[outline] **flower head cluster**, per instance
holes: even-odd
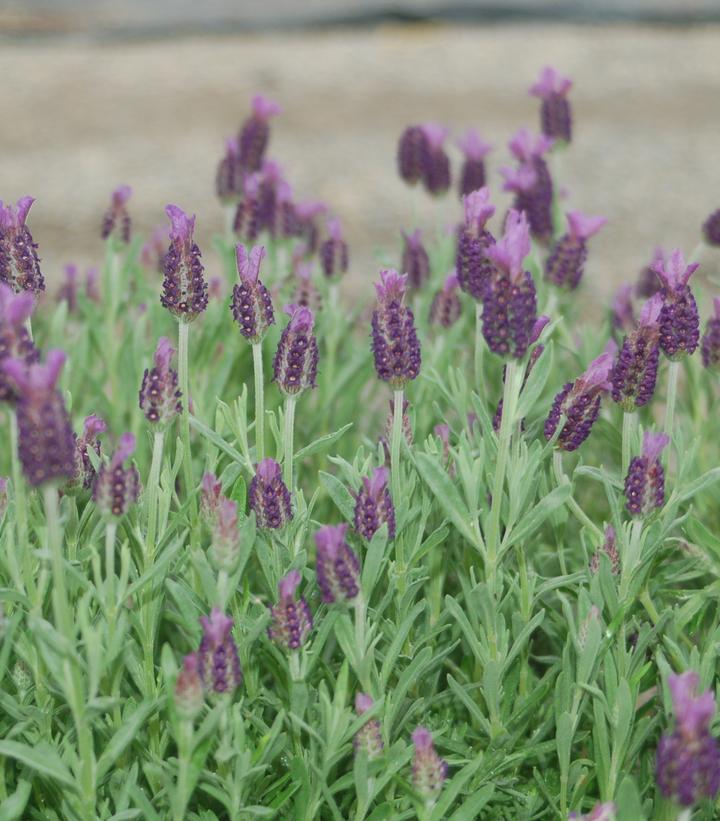
[[[321,592],[322,601],[328,603],[353,601],[360,592],[360,566],[357,557],[345,540],[347,524],[325,525],[316,532],[315,539],[317,549],[316,560],[317,582]]]
[[[401,275],[393,269],[380,271],[380,282],[375,284],[377,295],[377,304],[372,316],[372,340],[371,347],[374,357],[375,368],[378,376],[381,380],[388,382],[396,389],[402,388],[407,381],[413,380],[418,376],[421,362],[421,350],[415,327],[413,311],[404,304],[407,284],[407,275]]]
[[[641,455],[633,458],[630,463],[624,486],[627,510],[634,516],[648,516],[653,510],[661,508],[665,502],[664,470],[660,461],[660,455],[669,441],[669,437],[663,433],[657,435],[647,431],[644,435]]]
[[[73,477],[63,488],[63,492],[70,496],[84,489],[90,489],[95,481],[96,471],[88,453],[89,449],[93,450],[99,459],[101,452],[101,446],[98,436],[107,430],[107,426],[103,419],[95,415],[89,415],[84,421],[82,435],[75,438],[75,472]]]
[[[130,242],[132,225],[130,216],[127,208],[127,204],[132,194],[132,188],[127,185],[121,185],[112,193],[110,207],[104,212],[101,230],[102,239],[112,238],[126,245]]]
[[[544,433],[548,440],[554,436],[562,417],[566,418],[555,445],[560,449],[574,452],[587,438],[599,414],[602,394],[612,388],[609,380],[613,364],[613,355],[605,352],[592,361],[585,373],[572,382],[566,384],[556,396],[544,426]]]
[[[308,388],[314,388],[316,383],[317,369],[319,355],[317,341],[313,332],[314,324],[314,316],[311,309],[292,304],[285,307],[285,312],[290,317],[290,321],[283,331],[273,361],[274,380],[283,393],[293,395],[300,393]]]
[[[0,283],[5,283],[15,292],[28,291],[37,294],[45,289],[44,279],[40,270],[37,246],[26,224],[27,215],[34,200],[30,195],[20,198],[15,207],[10,204],[4,205],[0,200]]]
[[[135,450],[136,444],[135,437],[129,433],[125,433],[120,438],[118,446],[109,463],[101,466],[96,477],[93,488],[93,499],[101,513],[107,516],[122,517],[137,500],[140,492],[140,477],[137,469],[132,463],[126,468],[124,464]]]
[[[671,798],[684,807],[689,807],[705,798],[715,798],[720,788],[720,749],[717,742],[710,733],[710,726],[716,710],[715,698],[710,689],[698,694],[699,676],[694,672],[688,671],[680,675],[670,675],[668,680],[675,714],[675,731],[663,735],[658,746],[656,758],[656,780],[661,793],[666,798]]]
[[[282,472],[279,464],[271,458],[265,458],[257,465],[255,474],[250,484],[248,492],[248,499],[250,507],[255,513],[258,527],[266,529],[278,529],[284,527],[292,518],[291,498],[290,493],[282,478]]]
[[[241,161],[239,142],[237,138],[228,138],[225,144],[225,153],[218,166],[216,174],[216,193],[222,204],[236,204],[242,199],[244,171]]]
[[[236,259],[240,282],[234,286],[230,309],[242,335],[253,345],[260,342],[271,325],[275,323],[274,311],[270,295],[266,287],[259,278],[260,266],[265,254],[264,246],[254,246],[249,252],[243,244],[237,244],[236,249]]]
[[[393,539],[395,535],[395,512],[393,502],[388,485],[389,473],[387,467],[379,467],[374,470],[371,478],[363,477],[362,486],[356,497],[354,516],[354,530],[367,541],[371,540],[374,535],[383,523],[387,523],[389,539]]]
[[[209,557],[212,564],[217,570],[222,570],[229,573],[233,572],[238,562],[240,550],[240,544],[238,528],[238,511],[236,502],[223,496],[219,502],[216,515],[213,521]]]
[[[281,106],[262,95],[258,94],[252,98],[250,117],[243,123],[237,141],[239,148],[239,159],[241,167],[246,171],[251,172],[259,169],[263,161],[269,140],[270,133],[269,120],[281,112]]]
[[[0,282],[0,401],[8,402],[14,399],[15,389],[12,381],[2,368],[3,361],[9,358],[15,358],[28,367],[38,361],[39,354],[27,330],[26,323],[34,308],[35,298],[31,292],[14,293],[8,285]]]
[[[200,620],[203,630],[202,640],[197,654],[200,677],[205,691],[220,696],[226,695],[231,696],[242,682],[243,677],[236,645],[232,636],[233,620],[216,607],[212,611],[210,617],[202,616]]]
[[[663,305],[660,315],[660,348],[670,360],[676,360],[695,352],[699,341],[699,316],[696,302],[688,283],[691,276],[700,266],[696,263],[686,264],[680,249],[675,249],[666,260],[656,262],[652,268],[662,282]]]
[[[545,268],[545,277],[556,286],[570,290],[577,288],[582,278],[585,262],[587,258],[587,240],[601,229],[607,221],[605,217],[594,217],[586,216],[577,211],[572,211],[567,214],[568,232],[556,242],[547,260]]]
[[[487,255],[488,248],[496,241],[486,227],[486,223],[495,212],[495,208],[489,201],[489,188],[483,187],[463,197],[464,221],[458,232],[456,259],[456,272],[461,289],[478,301],[483,301],[487,284],[493,272],[493,264]]]
[[[222,485],[215,475],[207,471],[203,476],[201,483],[200,502],[200,511],[208,526],[212,528],[216,520],[221,502],[225,498],[222,492]]]
[[[418,289],[430,278],[430,263],[428,254],[423,244],[421,231],[419,229],[409,233],[402,232],[403,240],[403,247],[401,263],[401,270],[408,275],[408,284],[411,289]]]
[[[443,285],[436,293],[431,304],[429,314],[429,323],[437,324],[444,328],[449,328],[458,320],[461,314],[461,305],[458,292],[459,288],[459,281],[455,268],[446,278]]]
[[[154,355],[154,366],[150,369],[145,369],[139,395],[139,406],[148,421],[154,425],[165,426],[182,410],[181,393],[178,388],[178,375],[176,370],[171,367],[172,358],[175,352],[169,340],[162,336],[158,342]]]
[[[204,276],[204,270],[200,257],[200,251],[193,238],[195,217],[189,217],[176,205],[168,205],[165,210],[171,222],[170,244],[162,262],[164,278],[161,304],[181,321],[190,322],[206,309],[208,301],[208,291]]]
[[[417,792],[429,803],[435,801],[441,792],[443,784],[447,776],[448,765],[436,752],[430,731],[424,727],[419,726],[412,732],[412,739],[414,747],[414,754],[412,766],[412,783]]]
[[[714,370],[720,370],[720,298],[713,298],[713,316],[709,318],[701,342],[701,350],[702,360],[704,367]]]
[[[463,154],[463,163],[461,169],[459,183],[459,191],[461,198],[485,186],[486,182],[485,157],[492,151],[492,146],[483,140],[479,133],[474,129],[470,129],[455,142]]]
[[[296,598],[296,592],[302,578],[298,570],[292,570],[280,580],[278,587],[279,591],[278,603],[270,608],[271,623],[268,629],[268,637],[279,646],[288,651],[295,651],[304,644],[313,626],[313,621],[310,609],[304,597]]]
[[[516,168],[502,168],[501,173],[505,179],[504,190],[514,192],[514,210],[525,211],[532,235],[540,242],[548,242],[552,236],[553,230],[552,212],[553,192],[553,182],[544,155],[553,144],[553,139],[544,135],[534,137],[528,129],[520,129],[509,143],[509,148],[519,164]]]
[[[337,219],[330,219],[327,224],[329,237],[319,246],[319,256],[323,273],[327,278],[331,278],[335,275],[344,273],[348,270],[349,260],[348,245],[344,238],[341,222]]]
[[[626,412],[632,412],[645,405],[651,400],[655,390],[659,357],[660,318],[663,301],[661,295],[657,294],[642,307],[637,328],[623,338],[611,375],[613,400],[621,405]]]
[[[443,146],[448,135],[448,130],[437,123],[427,123],[406,128],[399,141],[397,158],[399,174],[404,181],[412,185],[418,182],[422,182],[427,191],[433,195],[444,193],[450,186],[450,162]]]
[[[570,143],[572,134],[572,117],[567,95],[572,86],[572,80],[563,76],[552,67],[546,67],[542,70],[537,82],[530,87],[530,94],[541,99],[541,130],[546,136]]]
[[[379,719],[370,719],[358,730],[353,739],[354,754],[364,752],[369,760],[377,759],[382,755],[384,747]],[[370,710],[374,705],[373,699],[367,694],[358,692],[355,698],[355,709],[358,716],[362,716]]]

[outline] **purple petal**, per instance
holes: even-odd
[[[663,297],[659,292],[645,302],[641,310],[638,323],[642,326],[649,327],[658,325],[660,313],[663,305]]]
[[[253,95],[251,106],[254,115],[261,119],[266,120],[273,116],[281,113],[282,109],[280,105],[261,94]]]
[[[257,465],[256,472],[262,482],[268,484],[281,476],[281,469],[279,464],[273,459],[268,457],[264,459]]]
[[[465,222],[468,227],[476,227],[479,231],[484,227],[487,221],[495,212],[495,207],[489,202],[490,194],[489,188],[486,186],[463,197],[463,202]]]
[[[475,161],[481,161],[492,149],[492,145],[484,141],[477,130],[473,129],[469,129],[466,133],[456,141],[456,145],[461,149],[467,159]]]
[[[505,225],[505,232],[502,238],[487,249],[487,256],[493,260],[497,266],[509,273],[512,279],[516,279],[523,271],[523,261],[530,251],[531,245],[529,227],[525,213],[511,209],[508,213]]]
[[[380,271],[380,283],[375,283],[378,299],[382,302],[394,299],[402,300],[405,294],[408,274],[399,274],[395,269],[386,269]]]
[[[0,282],[0,320],[7,322],[11,327],[20,327],[32,313],[35,303],[35,299],[33,293],[28,291],[16,294],[6,285]]]
[[[540,315],[535,322],[532,329],[530,339],[531,344],[538,340],[543,330],[550,322],[550,317],[546,315]]]
[[[669,437],[663,433],[654,433],[646,431],[643,438],[642,453],[643,457],[651,464],[657,461],[660,455],[669,442]]]
[[[121,185],[113,192],[111,198],[113,207],[116,209],[122,209],[130,198],[132,194],[132,188],[128,185]]]
[[[517,168],[504,167],[500,168],[500,173],[504,179],[503,190],[513,192],[526,192],[531,190],[537,183],[537,174],[531,165],[527,164],[523,164]]]
[[[165,337],[161,337],[159,340],[155,351],[154,358],[155,367],[164,372],[168,370],[175,351],[169,339]]]
[[[543,134],[535,135],[527,128],[520,128],[508,143],[508,147],[515,158],[522,162],[526,162],[531,159],[542,156],[554,143],[553,139]]]
[[[433,747],[433,742],[432,735],[428,729],[422,726],[418,726],[412,733],[412,741],[417,751],[430,751]]]
[[[326,525],[321,527],[315,534],[315,540],[318,550],[327,554],[332,559],[336,558],[339,551],[345,542],[345,535],[349,525],[345,523],[338,525]]]
[[[582,239],[587,239],[596,234],[607,222],[607,218],[599,216],[587,216],[578,211],[572,211],[567,213],[567,219],[571,234],[576,237]]]
[[[204,635],[208,640],[214,649],[219,647],[230,634],[232,628],[233,622],[232,618],[226,617],[219,608],[216,607],[212,609],[210,617],[204,616],[200,617],[200,621],[203,628]]]
[[[362,715],[370,709],[371,709],[374,704],[373,699],[368,694],[357,692],[355,699],[355,708],[358,715]]]
[[[182,209],[175,205],[171,204],[166,206],[165,211],[171,222],[170,239],[184,243],[188,242],[192,238],[195,222],[195,216],[189,217]]]
[[[429,122],[430,123],[425,123],[420,126],[430,146],[433,150],[437,150],[441,149],[449,134],[449,129],[437,123]]]
[[[553,94],[566,95],[573,84],[572,80],[562,75],[555,69],[549,66],[545,66],[542,70],[538,79],[529,89],[529,93],[534,96],[541,97],[547,97]]]
[[[237,269],[241,280],[250,284],[254,284],[258,280],[261,262],[265,258],[266,254],[265,246],[257,245],[252,248],[248,254],[246,247],[242,244],[236,245],[236,255]]]
[[[295,569],[288,572],[280,581],[278,585],[280,599],[287,602],[293,600],[295,592],[301,581],[301,575],[299,571]]]
[[[293,332],[307,333],[313,330],[314,322],[314,316],[312,310],[307,307],[294,304],[290,304],[285,306],[283,310],[291,318],[288,326]]]
[[[94,440],[99,434],[104,432],[107,430],[107,426],[104,420],[96,415],[92,414],[87,417],[84,421],[83,430],[83,437],[87,440]]]

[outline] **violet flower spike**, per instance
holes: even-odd
[[[421,125],[407,127],[402,134],[398,143],[397,158],[398,171],[401,178],[410,185],[414,185],[423,179],[428,162],[428,157],[430,150],[429,142]]]
[[[316,385],[317,368],[319,355],[317,341],[313,332],[314,318],[312,311],[308,308],[295,305],[288,305],[283,309],[290,317],[290,321],[283,331],[273,361],[274,380],[284,394],[293,396]]]
[[[460,174],[459,191],[461,198],[485,186],[486,182],[486,173],[484,159],[492,150],[492,146],[483,140],[478,131],[470,129],[455,142],[464,155],[463,163]]]
[[[329,237],[320,245],[319,256],[323,273],[327,278],[331,278],[336,274],[340,275],[347,272],[349,262],[348,245],[344,238],[341,223],[338,219],[334,218],[327,221]]]
[[[537,302],[535,286],[531,274],[523,269],[523,262],[530,250],[529,227],[525,215],[510,210],[506,223],[505,235],[487,250],[487,255],[494,264],[494,269],[485,288],[482,318],[482,331],[489,348],[500,356],[522,359],[527,351],[537,317]]]
[[[176,370],[171,367],[172,358],[175,352],[168,338],[161,337],[158,342],[154,356],[154,366],[150,369],[145,369],[139,395],[139,406],[148,421],[154,425],[167,426],[182,409],[181,394],[178,388],[178,375]]]
[[[632,412],[649,403],[654,394],[656,383],[659,359],[660,316],[663,303],[662,297],[658,293],[642,307],[637,328],[624,337],[622,345],[619,351],[610,377],[612,385],[612,399],[620,404],[625,412]]]
[[[720,208],[709,215],[703,224],[702,231],[703,237],[706,244],[712,247],[720,247]]]
[[[421,362],[421,350],[414,323],[414,316],[412,310],[404,305],[404,301],[407,285],[407,275],[401,275],[393,269],[380,271],[380,282],[375,284],[377,295],[377,304],[372,316],[371,348],[378,377],[382,380],[390,383],[394,390],[401,390],[407,382],[415,379],[419,374]]]
[[[231,696],[242,683],[243,677],[237,650],[232,634],[233,620],[225,615],[219,608],[214,607],[209,617],[203,616],[199,618],[203,629],[203,635],[198,652],[200,676],[205,690],[220,696]]]
[[[428,254],[423,244],[421,231],[417,229],[411,233],[402,232],[403,240],[403,248],[400,269],[407,274],[409,288],[417,290],[430,278],[430,263]]]
[[[270,609],[271,623],[268,629],[268,636],[276,644],[283,649],[290,652],[298,650],[305,642],[313,626],[313,621],[310,609],[304,597],[297,597],[296,593],[302,579],[301,575],[298,570],[291,570],[278,583],[279,595],[278,603]]]
[[[26,291],[15,294],[8,285],[0,282],[0,401],[7,402],[15,401],[15,389],[12,381],[2,368],[2,362],[9,358],[18,359],[27,367],[39,361],[39,353],[28,332],[26,324],[34,309],[36,297],[30,292]]]
[[[293,518],[290,493],[283,480],[281,468],[277,462],[271,458],[266,458],[259,463],[248,490],[248,500],[251,510],[255,512],[257,526],[262,529],[268,529],[277,530],[289,523]]]
[[[495,266],[486,254],[488,249],[496,240],[486,228],[486,223],[495,212],[495,208],[490,202],[490,192],[486,186],[463,197],[464,224],[459,228],[456,258],[456,270],[460,287],[477,301],[483,301],[486,288]]]
[[[713,300],[713,316],[708,319],[703,337],[701,343],[701,351],[703,366],[708,369],[716,371],[720,370],[720,298],[716,297]]]
[[[45,282],[40,270],[37,246],[26,224],[27,215],[34,200],[30,195],[19,199],[16,206],[4,205],[0,200],[0,283],[6,284],[16,293],[28,291],[36,295],[45,289]]]
[[[357,557],[345,540],[347,524],[335,525],[325,525],[315,533],[316,551],[316,567],[317,581],[323,602],[330,604],[336,602],[343,603],[353,601],[360,592],[360,566]]]
[[[98,439],[99,435],[107,430],[107,426],[103,419],[93,414],[87,417],[84,422],[82,435],[75,438],[75,470],[73,478],[63,486],[63,492],[67,495],[73,495],[84,489],[90,489],[95,481],[96,472],[87,450],[92,449],[99,459],[101,452],[101,445]]]
[[[183,666],[177,677],[174,692],[174,703],[177,714],[184,720],[191,721],[195,719],[201,711],[204,703],[204,697],[202,681],[200,676],[199,667],[200,661],[198,653],[193,653],[185,656],[183,660]]]
[[[426,141],[426,149],[422,177],[425,188],[431,195],[441,195],[449,189],[451,183],[450,164],[448,156],[444,149],[444,144],[450,131],[437,123],[426,123],[420,126]]]
[[[191,322],[206,309],[208,301],[208,291],[199,249],[193,238],[195,222],[195,216],[189,217],[176,205],[168,205],[165,210],[171,222],[170,245],[163,259],[163,269],[164,277],[161,304],[166,308],[181,322]]]
[[[109,463],[101,466],[96,477],[93,488],[93,500],[102,514],[108,517],[122,517],[138,499],[140,491],[140,478],[137,468],[132,464],[125,468],[124,463],[135,451],[136,441],[134,435],[130,433],[125,433],[120,438],[118,446]]]
[[[218,198],[223,205],[236,204],[242,199],[244,170],[240,158],[240,147],[237,138],[228,138],[225,143],[225,153],[220,161],[216,174],[216,191]]]
[[[9,357],[0,361],[0,365],[9,379],[15,396],[18,431],[18,454],[26,477],[30,485],[37,487],[56,481],[63,483],[75,475],[75,438],[63,397],[56,386],[66,357],[61,350],[50,350],[47,355],[45,364],[33,363],[29,365],[25,360]]]
[[[236,259],[240,282],[234,286],[230,308],[241,334],[252,344],[260,343],[270,326],[276,323],[271,297],[266,287],[259,278],[260,266],[266,254],[264,246],[256,245],[249,250],[243,245],[239,243],[236,247]]]
[[[607,218],[586,216],[576,210],[567,213],[568,232],[555,243],[545,265],[545,278],[558,287],[573,290],[577,288],[581,281],[588,252],[587,247],[587,240],[598,232],[607,222]]]
[[[429,804],[433,803],[439,795],[447,775],[448,765],[436,752],[430,731],[419,725],[412,733],[412,740],[414,747],[414,754],[412,766],[412,782],[415,789],[425,800]]]
[[[121,185],[112,193],[110,206],[103,216],[101,231],[101,237],[105,240],[111,238],[125,245],[129,244],[131,237],[131,231],[132,225],[130,216],[127,208],[127,204],[132,194],[132,188],[127,185]]]
[[[600,566],[601,554],[604,553],[608,558],[610,562],[612,575],[617,576],[621,569],[620,558],[616,543],[616,533],[614,528],[610,524],[605,528],[603,545],[592,555],[589,565],[590,574],[596,574],[599,570]]]
[[[371,478],[363,477],[361,489],[355,498],[354,521],[354,529],[365,541],[370,541],[384,522],[388,525],[388,537],[391,541],[395,535],[395,511],[388,484],[390,475],[386,466],[374,469]]]
[[[556,448],[567,451],[574,451],[587,439],[599,414],[602,394],[612,388],[609,380],[613,364],[613,356],[609,353],[603,353],[592,362],[584,374],[572,382],[567,383],[555,397],[544,427],[545,438],[549,440],[554,436],[562,416],[566,418],[556,443]]]
[[[710,689],[698,694],[699,677],[696,672],[688,671],[680,675],[671,674],[668,679],[675,716],[675,727],[672,733],[666,733],[661,737],[656,754],[656,780],[661,793],[665,798],[674,800],[683,807],[690,807],[705,798],[714,799],[720,788],[720,747],[710,732],[710,726],[716,710],[715,696]]]
[[[209,551],[209,557],[214,568],[219,571],[224,571],[229,574],[233,572],[237,564],[239,557],[240,544],[238,528],[238,520],[237,503],[233,500],[222,497],[219,502],[212,527],[211,545]]]
[[[655,434],[648,431],[644,435],[641,456],[635,457],[631,460],[625,481],[624,488],[627,509],[632,516],[648,517],[655,509],[661,509],[665,501],[665,487],[664,470],[660,460],[660,455],[670,440],[665,433]]]
[[[376,759],[382,755],[384,747],[379,719],[370,719],[358,730],[353,739],[354,754],[365,753],[369,761]],[[373,700],[368,694],[357,692],[355,699],[355,708],[357,716],[362,716],[374,706]]]
[[[519,163],[519,167],[515,173],[507,169],[500,169],[506,181],[503,189],[515,192],[514,209],[526,213],[532,234],[539,241],[545,243],[551,239],[553,232],[552,210],[553,196],[553,182],[543,155],[552,146],[554,141],[544,135],[533,136],[529,129],[520,129],[508,144],[511,151]]]
[[[538,81],[531,86],[528,93],[541,99],[541,130],[546,136],[570,143],[572,134],[572,115],[567,95],[573,85],[572,80],[562,75],[552,67],[545,67],[541,72]]]
[[[241,166],[248,172],[258,171],[263,161],[269,140],[270,132],[269,122],[271,118],[281,113],[281,106],[260,94],[252,97],[251,110],[251,115],[244,123],[238,136],[240,160]]]
[[[437,324],[444,328],[450,328],[460,317],[462,308],[458,294],[459,282],[455,269],[446,278],[442,288],[437,291],[432,301],[429,313],[429,324]]]
[[[676,361],[687,355],[693,354],[699,344],[699,316],[696,302],[688,283],[691,276],[700,266],[696,263],[686,264],[680,249],[674,249],[668,258],[663,262],[657,262],[651,267],[662,283],[663,305],[660,316],[660,348],[671,361]]]

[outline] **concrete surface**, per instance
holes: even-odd
[[[132,213],[138,229],[146,232],[163,218],[163,206],[171,201],[198,213],[199,239],[210,268],[216,265],[208,237],[222,229],[222,213],[213,193],[214,172],[225,136],[236,132],[254,91],[262,91],[281,102],[285,113],[274,122],[270,154],[282,164],[299,196],[326,199],[345,223],[353,259],[351,283],[369,282],[377,275],[377,248],[396,248],[399,229],[447,224],[460,214],[454,197],[438,203],[400,183],[395,171],[395,141],[406,123],[435,119],[459,131],[473,124],[497,147],[490,159],[492,185],[499,191],[498,166],[507,163],[506,139],[522,124],[537,125],[537,102],[525,93],[541,66],[551,62],[576,79],[572,97],[577,122],[575,143],[562,159],[560,182],[569,189],[574,208],[609,216],[610,224],[593,243],[588,270],[589,290],[606,296],[618,281],[637,272],[656,243],[693,249],[705,214],[720,205],[720,165],[718,161],[720,52],[720,28],[567,27],[527,25],[484,27],[419,26],[97,44],[79,39],[1,43],[0,68],[4,81],[0,143],[0,198],[7,201],[28,193],[38,198],[29,220],[50,279],[67,260],[87,264],[100,259],[99,223],[111,189],[123,181],[133,185]]]

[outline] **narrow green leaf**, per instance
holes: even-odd
[[[14,759],[41,774],[49,777],[59,782],[68,788],[74,791],[76,786],[72,775],[55,748],[46,743],[40,743],[33,747],[11,740],[0,741],[0,754]]]

